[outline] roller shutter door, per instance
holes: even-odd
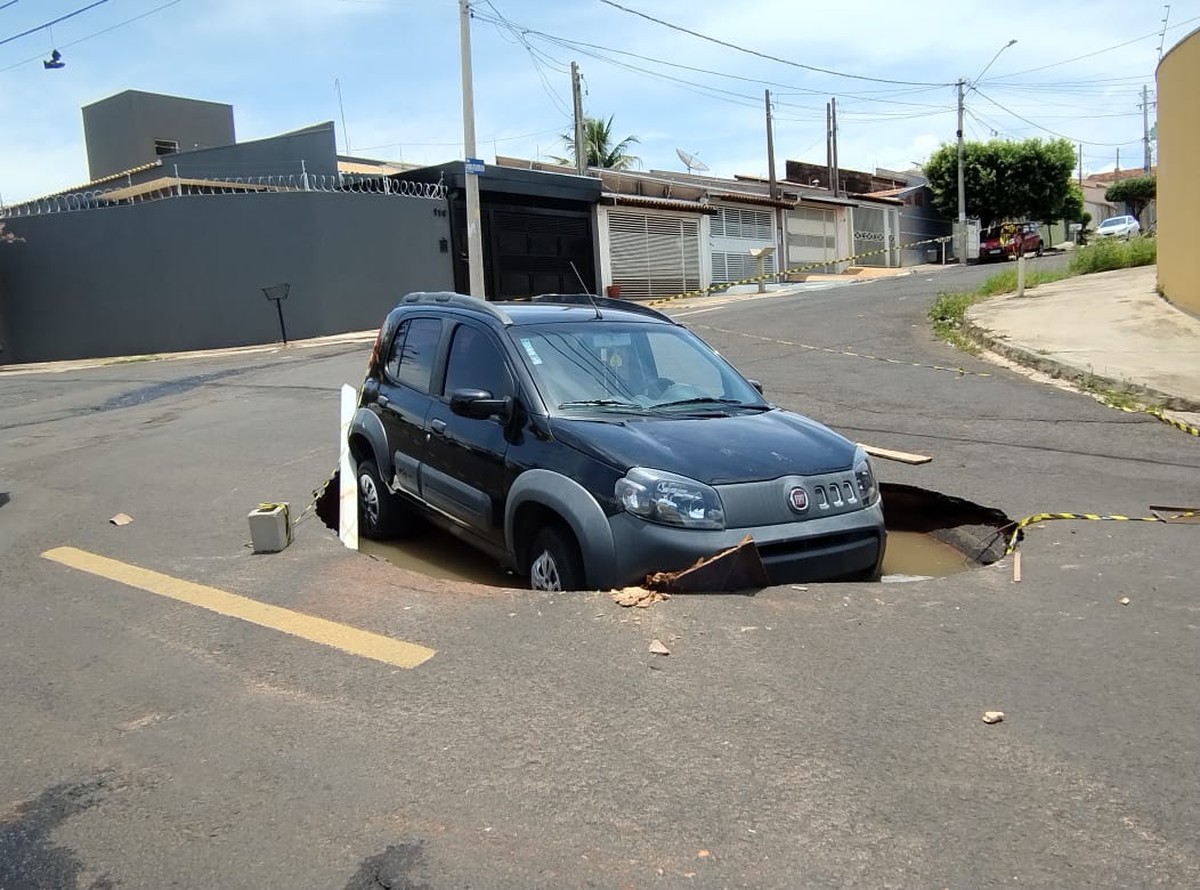
[[[610,250],[613,282],[621,286],[621,297],[631,299],[645,299],[668,296],[697,289],[701,286],[700,271],[699,221],[695,218],[610,211],[608,215],[610,235]]]

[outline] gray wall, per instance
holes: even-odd
[[[0,313],[6,333],[0,363],[141,354],[276,342],[279,338],[278,316],[259,287],[280,282],[291,283],[290,296],[282,303],[289,340],[376,327],[400,296],[413,290],[453,290],[451,253],[442,253],[439,240],[451,238],[445,201],[370,194],[300,192],[179,197],[133,205],[20,218],[9,222],[26,241],[4,246],[0,259]]]
[[[156,160],[155,139],[178,141],[180,151],[232,144],[235,140],[233,108],[227,104],[128,90],[84,107],[82,112],[90,178],[94,180]]]
[[[333,122],[326,122],[308,128],[268,138],[226,146],[186,152],[161,157],[163,168],[153,176],[174,175],[177,168],[179,176],[186,178],[215,179],[245,177],[300,175],[305,172],[311,175],[335,176],[337,172],[336,136]]]

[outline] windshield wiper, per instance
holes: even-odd
[[[640,411],[644,410],[644,406],[635,403],[609,398],[597,398],[593,399],[574,400],[561,403],[557,406],[559,410],[577,407],[602,407],[624,409],[631,409]]]
[[[737,399],[712,397],[695,397],[664,402],[654,403],[649,407],[655,408],[670,407],[689,405],[708,404],[719,405],[736,405],[742,407],[752,408],[759,406],[746,404]]]

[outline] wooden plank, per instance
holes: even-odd
[[[920,465],[928,463],[934,459],[930,456],[888,449],[863,443],[858,443],[871,456],[912,465]]]

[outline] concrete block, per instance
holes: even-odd
[[[254,553],[267,553],[283,551],[291,541],[291,522],[288,503],[275,503],[273,504],[263,504],[248,514],[252,545]]]

